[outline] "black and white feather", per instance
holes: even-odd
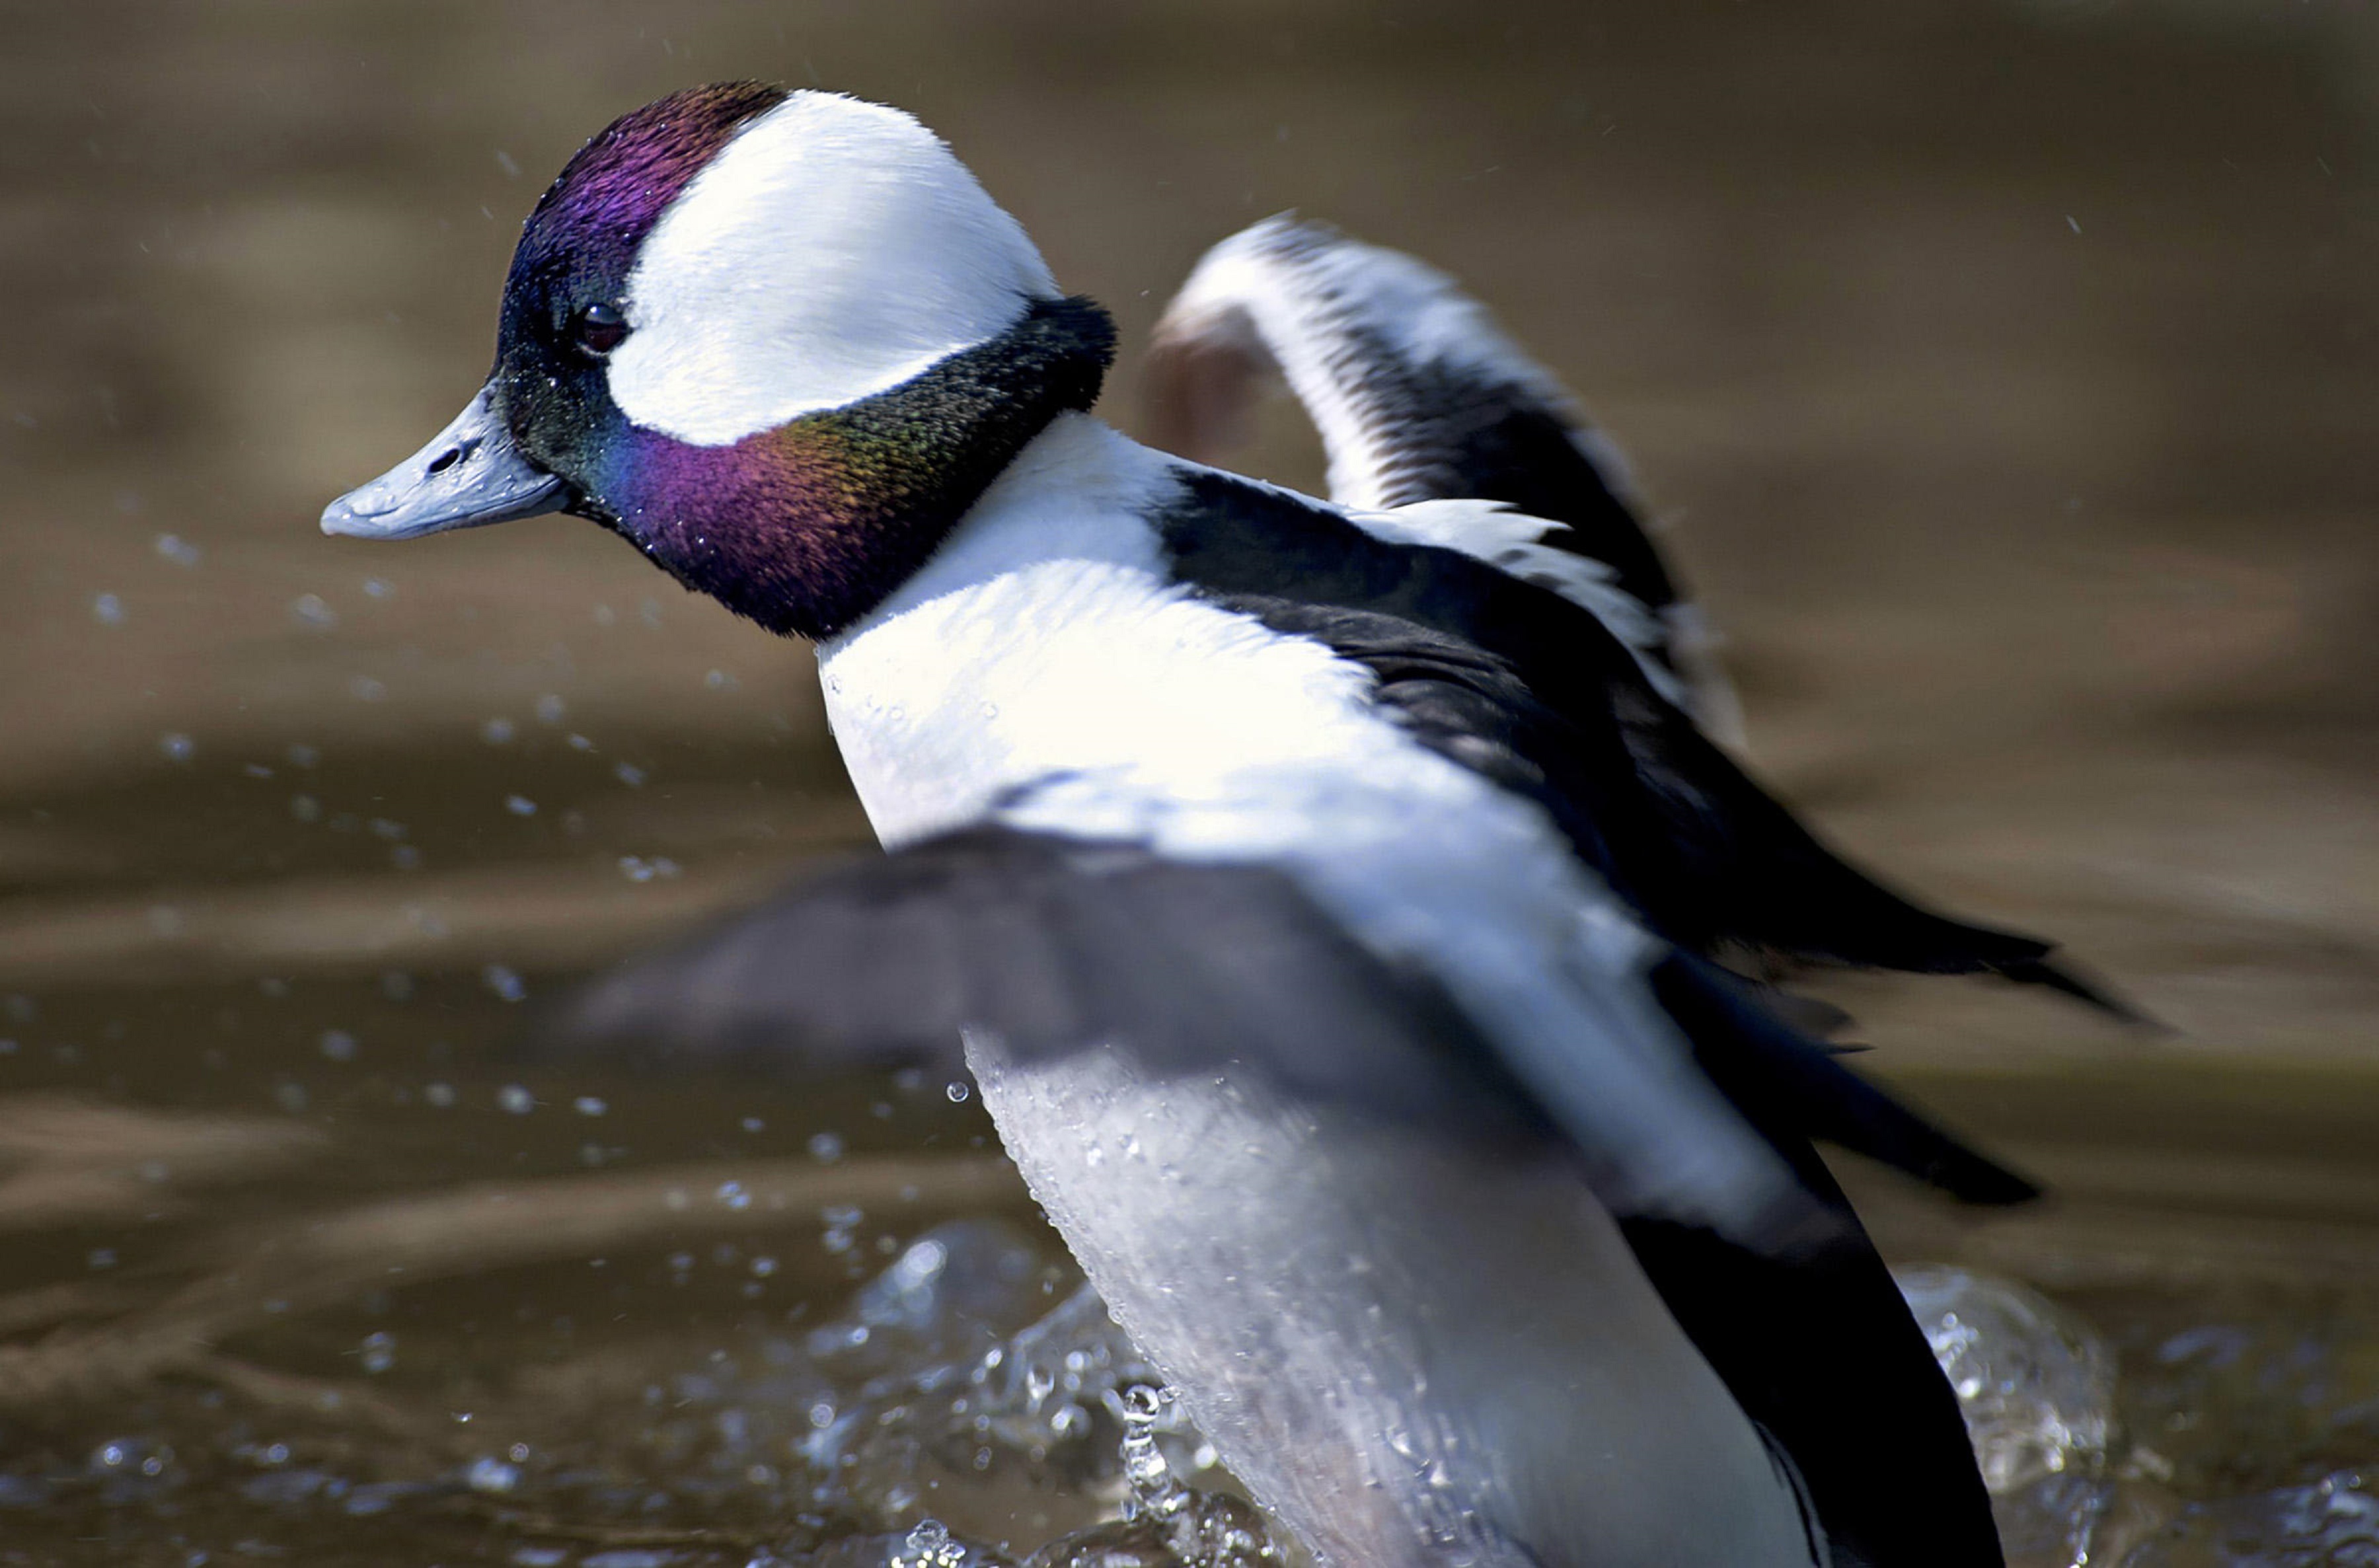
[[[2127,1003],[2049,959],[2050,943],[1944,917],[1889,890],[1836,855],[1741,768],[1740,713],[1700,618],[1641,522],[1641,506],[1613,444],[1454,280],[1410,257],[1282,214],[1210,248],[1161,318],[1151,354],[1153,404],[1162,443],[1207,461],[1237,442],[1260,380],[1277,374],[1293,389],[1323,437],[1337,513],[1219,471],[1192,479],[1177,547],[1228,601],[1337,645],[1383,670],[1383,696],[1435,744],[1548,800],[1580,853],[1670,936],[1702,951],[1935,973],[1989,973],[2061,992],[2131,1024],[2149,1022]],[[1544,595],[1505,589],[1442,554],[1465,556]],[[1393,576],[1426,583],[1387,604],[1378,585]]]
[[[1461,549],[1589,608],[1642,660],[1648,679],[1724,744],[1740,744],[1740,707],[1715,656],[1715,639],[1642,522],[1642,503],[1615,443],[1583,416],[1571,394],[1450,277],[1403,253],[1353,240],[1328,225],[1279,214],[1222,241],[1202,257],[1158,321],[1149,356],[1150,405],[1157,444],[1207,463],[1221,463],[1245,437],[1250,407],[1263,381],[1277,376],[1295,392],[1323,440],[1332,498],[1383,538]]]

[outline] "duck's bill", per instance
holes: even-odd
[[[375,539],[398,539],[502,522],[562,510],[571,499],[568,484],[523,457],[483,389],[453,421],[421,450],[382,476],[332,501],[321,516],[324,533]]]

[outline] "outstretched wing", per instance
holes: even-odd
[[[1669,939],[1703,954],[1738,946],[1789,958],[1932,973],[1988,973],[2055,989],[2134,1023],[2135,1010],[2049,959],[2049,943],[1952,919],[1916,905],[1842,860],[1659,692],[1617,636],[1573,601],[1461,552],[1421,541],[1383,538],[1340,511],[1273,487],[1210,469],[1185,469],[1180,500],[1158,519],[1176,575],[1201,593],[1281,631],[1315,638],[1378,675],[1378,697],[1437,751],[1544,803],[1584,859]]]
[[[1157,1076],[1210,1072],[1225,1063],[1262,1074],[1292,1095],[1352,1105],[1380,1116],[1492,1136],[1582,1136],[1545,1108],[1564,1097],[1528,1083],[1425,972],[1372,953],[1321,910],[1285,872],[1259,864],[1175,862],[1141,846],[978,826],[830,868],[677,948],[623,968],[580,993],[556,1022],[563,1043],[634,1039],[661,1055],[807,1068],[928,1064],[957,1070],[963,1031],[988,1031],[1021,1059],[1111,1043]],[[1765,1012],[1751,989],[1699,959],[1674,953],[1649,971],[1652,991],[1721,1093],[1771,1137],[1829,1139],[1976,1203],[2022,1202],[2035,1189],[1963,1147],[1849,1071],[1828,1048]]]
[[[1642,524],[1638,501],[1614,445],[1587,421],[1555,377],[1529,358],[1453,279],[1404,253],[1355,241],[1326,225],[1280,214],[1227,238],[1206,252],[1158,322],[1149,356],[1151,422],[1154,442],[1201,462],[1220,462],[1241,441],[1257,390],[1274,375],[1287,381],[1324,440],[1332,496],[1375,533],[1459,549],[1561,593],[1600,616],[1645,662],[1648,675],[1721,742],[1739,740],[1739,707],[1715,660],[1707,629]]]

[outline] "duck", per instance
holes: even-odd
[[[610,529],[677,580],[769,631],[812,642],[835,741],[886,853],[830,869],[716,934],[625,972],[589,1003],[595,1020],[633,1026],[658,1006],[694,1047],[755,1064],[951,1060],[971,1078],[1012,1162],[1091,1282],[1253,1498],[1322,1563],[1418,1568],[2000,1564],[2003,1557],[1953,1393],[1813,1140],[1880,1159],[1969,1203],[2014,1204],[2037,1189],[1863,1079],[1710,957],[1692,900],[1729,896],[1709,869],[1632,854],[1673,832],[1647,799],[1628,725],[1644,724],[1716,777],[1724,759],[1590,607],[1407,525],[1141,446],[1091,416],[1116,342],[1105,310],[1060,289],[1033,242],[938,138],[904,112],[831,93],[731,82],[681,91],[617,119],[573,156],[528,216],[501,296],[494,368],[461,414],[417,453],[325,509],[328,534],[403,539],[561,511]]]

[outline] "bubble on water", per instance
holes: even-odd
[[[501,999],[509,1003],[519,1003],[528,995],[525,982],[516,971],[502,964],[490,964],[484,967],[481,972],[482,983]]]
[[[163,754],[174,762],[187,762],[195,755],[195,742],[190,735],[174,730],[160,736],[159,748]]]
[[[482,1456],[474,1460],[465,1470],[464,1478],[466,1486],[472,1490],[491,1495],[507,1494],[516,1490],[521,1479],[519,1467],[492,1456]]]
[[[749,1265],[750,1272],[756,1277],[766,1278],[775,1274],[779,1267],[778,1260],[772,1257],[762,1255],[753,1259]]]
[[[2090,1327],[2037,1294],[2011,1283],[1950,1267],[1921,1266],[1896,1270],[1894,1278],[1958,1398],[1986,1484],[1994,1494],[2006,1494],[2068,1469],[2094,1473],[2105,1465],[2113,1411],[2113,1359]]]
[[[494,717],[484,720],[479,727],[479,734],[484,742],[490,744],[504,744],[513,739],[516,731],[513,722],[507,718]]]
[[[833,1164],[842,1157],[845,1148],[843,1139],[831,1132],[820,1132],[812,1136],[806,1142],[806,1149],[812,1158],[822,1164]]]
[[[953,1080],[947,1084],[945,1092],[948,1100],[954,1104],[966,1102],[970,1098],[971,1088],[965,1081]]]
[[[534,801],[515,793],[507,796],[503,802],[504,810],[512,814],[524,817],[535,815],[538,808]]]
[[[354,1034],[343,1030],[333,1029],[323,1032],[320,1038],[319,1047],[322,1055],[331,1060],[343,1063],[352,1061],[357,1054],[358,1043]]]
[[[116,594],[110,592],[101,592],[94,597],[92,603],[92,613],[95,620],[103,625],[113,626],[121,624],[125,617],[122,602]]]
[[[740,1212],[749,1208],[752,1201],[752,1194],[741,1181],[730,1180],[719,1184],[714,1194],[715,1200],[728,1209]]]
[[[335,626],[338,621],[337,613],[318,595],[308,593],[300,596],[291,603],[290,613],[299,623],[316,630],[327,630]]]
[[[388,1371],[394,1365],[395,1340],[393,1335],[384,1331],[376,1331],[365,1336],[359,1347],[359,1359],[364,1372],[376,1375]]]
[[[573,1107],[582,1116],[596,1117],[604,1116],[609,1110],[608,1103],[599,1097],[591,1095],[583,1095],[574,1099]]]
[[[566,705],[563,698],[557,694],[545,694],[537,697],[534,705],[534,712],[539,722],[550,726],[560,725],[566,713]]]
[[[201,548],[172,533],[160,533],[154,539],[154,548],[157,554],[163,559],[184,568],[196,568],[204,557]]]
[[[503,1085],[498,1092],[495,1099],[499,1108],[508,1114],[521,1116],[529,1114],[534,1110],[536,1102],[533,1094],[526,1087],[517,1084]]]

